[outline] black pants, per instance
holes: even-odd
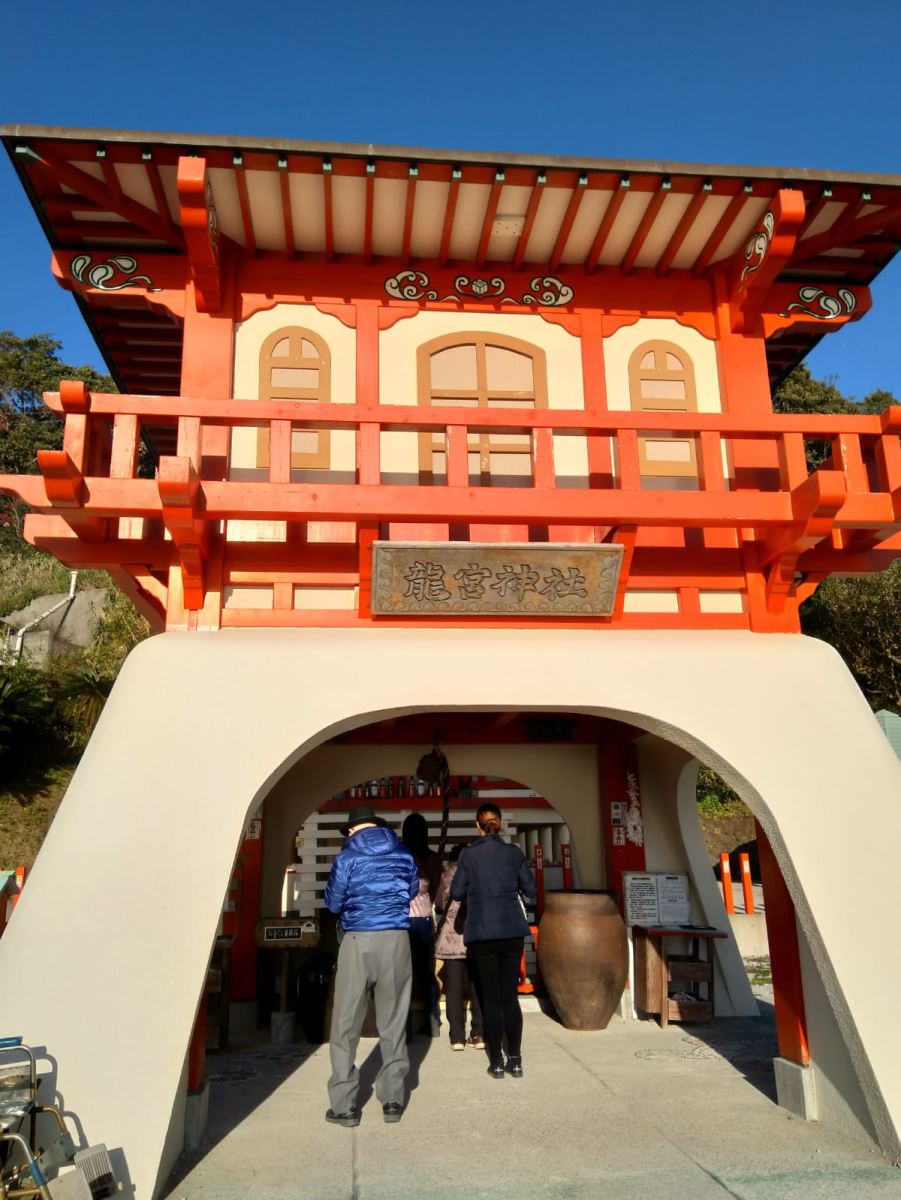
[[[484,1033],[491,1065],[503,1064],[502,1048],[505,1041],[508,1055],[517,1057],[521,1055],[522,1018],[517,989],[524,938],[520,937],[472,943],[467,947],[467,961],[482,1010]]]
[[[474,1037],[482,1037],[482,1020],[479,1002],[476,994],[470,985],[470,980],[466,959],[446,959],[443,964],[442,974],[450,1039],[451,1044],[460,1044],[466,1041],[466,1000],[471,999],[471,1010],[470,1035]]]

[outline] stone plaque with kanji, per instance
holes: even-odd
[[[373,546],[372,611],[374,615],[466,616],[477,615],[544,617],[565,616],[605,617],[612,615],[624,548],[620,544],[518,543],[514,544],[375,542]]]

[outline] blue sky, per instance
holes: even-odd
[[[482,150],[901,173],[897,121],[901,106],[901,75],[897,67],[901,6],[896,0],[736,3],[731,0],[654,0],[556,4],[532,0],[460,0],[453,4],[291,0],[157,0],[149,6],[115,0],[15,2],[4,14],[0,58],[0,122],[302,138]],[[0,326],[22,335],[47,330],[62,341],[67,361],[102,363],[73,302],[50,278],[48,245],[4,154],[0,163],[0,220],[6,236],[0,287]],[[815,375],[834,376],[842,391],[860,397],[879,387],[901,396],[901,254],[874,287],[874,310],[861,321],[825,338],[807,361]]]

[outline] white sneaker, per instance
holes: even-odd
[[[451,1047],[452,1051],[465,1051],[465,1043],[451,1043]]]

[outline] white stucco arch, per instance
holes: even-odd
[[[47,1049],[59,1062],[57,1085],[90,1139],[123,1149],[138,1200],[149,1200],[165,1178],[180,1145],[179,1089],[189,1035],[224,894],[247,816],[295,762],[342,729],[411,711],[469,709],[572,710],[627,720],[709,762],[748,800],[766,830],[790,887],[803,931],[877,1137],[885,1152],[899,1158],[901,1031],[894,1012],[901,967],[881,953],[881,927],[866,912],[894,913],[896,848],[901,842],[901,766],[837,655],[826,645],[797,636],[731,633],[508,630],[310,629],[160,635],[139,647],[126,664],[39,856],[14,918],[0,943],[0,974],[6,1030]],[[847,805],[859,789],[859,761],[867,761],[867,811],[880,836],[856,840],[847,836]],[[87,945],[93,966],[83,969]]]

